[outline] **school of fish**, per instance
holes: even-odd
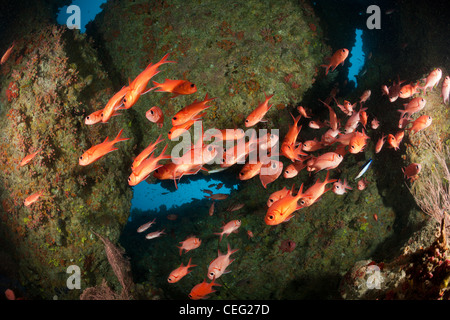
[[[303,168],[312,175],[326,169],[327,173],[323,181],[320,178],[309,188],[304,188],[303,182],[297,190],[294,183],[290,188],[285,187],[268,195],[267,209],[264,221],[269,227],[290,221],[297,211],[313,205],[331,189],[339,197],[353,190],[349,183],[350,179],[330,179],[330,170],[336,169],[345,158],[367,150],[368,140],[373,139],[375,131],[381,127],[380,122],[374,116],[369,123],[368,107],[363,107],[370,98],[371,90],[364,91],[359,100],[353,103],[344,99],[341,105],[336,97],[336,87],[325,101],[319,100],[329,113],[329,120],[322,122],[315,119],[309,108],[299,106],[296,109],[299,114],[295,117],[291,114],[293,120],[285,136],[282,138],[271,133],[258,138],[253,134],[242,148],[221,149],[221,145],[203,144],[214,136],[215,141],[240,141],[245,138],[243,129],[216,128],[215,134],[205,134],[202,127],[202,136],[179,159],[166,154],[167,143],[157,157],[154,152],[157,146],[164,141],[162,132],[156,141],[151,143],[134,158],[127,184],[135,186],[151,176],[161,180],[172,179],[175,184],[184,176],[197,174],[201,170],[209,171],[204,166],[217,157],[222,157],[220,167],[225,168],[244,162],[251,152],[265,150],[265,157],[260,155],[256,162],[245,162],[239,174],[239,180],[251,180],[258,175],[264,188],[282,175],[286,180],[296,177]],[[423,115],[415,119],[412,117],[426,107],[426,99],[417,95],[437,87],[442,77],[442,69],[434,68],[426,78],[413,83],[402,85],[405,81],[398,79],[390,87],[382,85],[382,93],[393,102],[400,98],[405,100],[404,108],[399,110],[399,132],[382,132],[375,145],[375,153],[379,153],[386,142],[389,148],[399,150],[405,131],[409,131],[411,135],[426,129],[432,124],[432,116]],[[141,96],[152,91],[172,94],[171,98],[197,93],[197,86],[187,80],[167,79],[161,83],[152,80],[154,87],[146,88],[151,79],[162,71],[158,69],[164,64],[176,63],[168,60],[169,52],[157,63],[151,63],[132,81],[112,96],[103,109],[95,111],[85,118],[85,125],[108,123],[114,116],[121,116],[119,111],[131,109],[139,100]],[[227,269],[234,260],[229,257],[240,249],[233,249],[227,244],[227,253],[223,254],[219,250],[217,258],[211,261],[204,282],[197,284],[188,295],[191,299],[206,299],[215,291],[212,287],[221,286],[214,281],[231,270]],[[212,106],[208,103],[217,98],[211,98],[206,94],[203,100],[195,100],[171,116],[172,129],[166,131],[169,139],[174,139],[188,130],[206,114],[206,110]],[[93,146],[79,156],[79,165],[88,166],[119,148],[115,144],[129,140],[122,137],[123,128],[112,141],[107,136],[103,142]],[[243,124],[247,129],[267,120],[265,117],[272,110],[270,102],[275,93],[264,93],[265,98],[248,115]],[[350,52],[344,48],[337,50],[327,64],[324,64],[326,76],[340,65],[343,65]],[[299,122],[301,118],[310,119],[308,127],[315,130],[326,128],[320,137],[302,141],[300,135],[302,127]],[[154,106],[146,112],[145,117],[162,130],[166,114],[160,107]],[[191,263],[191,257],[185,267],[183,264],[169,273],[168,283],[176,283],[192,271],[189,269],[197,266]],[[241,220],[231,220],[222,226],[222,231],[216,233],[219,242],[240,230]],[[193,235],[180,242],[179,250],[180,256],[201,247],[202,240]],[[421,164],[413,163],[401,170],[411,182],[417,179],[422,168]],[[208,215],[213,216],[215,201],[226,200],[227,195],[203,190],[210,194],[204,197],[212,200]],[[45,196],[40,189],[24,200],[24,206],[30,207]],[[442,86],[442,96],[444,105],[449,101],[450,79],[446,76]],[[41,148],[26,156],[19,162],[20,171],[41,152]],[[155,224],[155,218],[136,229],[139,234],[148,230]],[[146,239],[155,239],[165,234],[165,229],[151,232],[145,236]],[[13,44],[1,58],[0,64],[5,64],[15,45]],[[365,178],[358,181],[357,190],[363,191],[369,183]],[[290,163],[283,171],[283,163],[273,157],[284,156]],[[245,204],[233,204],[226,211],[232,212],[241,209]],[[368,170],[372,160],[362,170],[357,178],[360,178]],[[249,239],[254,234],[249,230],[247,232]],[[368,135],[367,129],[371,130],[372,138]],[[281,144],[279,153],[276,147]],[[334,107],[331,104],[334,101],[337,106]],[[200,150],[200,155],[193,151]]]

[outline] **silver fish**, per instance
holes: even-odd
[[[361,171],[359,173],[356,177],[355,180],[357,180],[359,178],[367,171],[371,164],[373,160],[372,159],[371,157],[362,167]]]

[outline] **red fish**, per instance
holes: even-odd
[[[43,195],[44,191],[39,191],[41,192],[37,192],[27,197],[24,202],[24,205],[28,207],[32,204],[39,200],[39,198]]]
[[[362,191],[363,190],[367,187],[368,183],[367,179],[365,178],[360,180],[359,180],[357,184],[357,186],[358,190]]]
[[[375,149],[375,153],[379,153],[381,150],[386,140],[386,136],[383,134],[381,138],[380,137],[378,141],[377,141]]]
[[[181,246],[177,246],[180,250],[180,255],[181,257],[182,253],[184,249],[186,254],[188,252],[191,250],[198,248],[201,244],[202,241],[199,238],[192,236],[190,237],[189,237],[185,240],[181,242]]]
[[[362,132],[355,132],[349,143],[349,152],[354,154],[358,153],[362,151],[366,145],[366,140],[370,139],[366,134],[363,128]]]
[[[422,115],[413,122],[411,127],[405,130],[411,130],[411,132],[415,133],[427,128],[428,127],[431,125],[432,121],[432,117],[427,115]]]
[[[371,94],[371,90],[366,90],[366,92],[365,90],[360,98],[360,104],[362,105],[364,103],[370,98]]]
[[[153,232],[146,235],[146,239],[153,239],[159,237],[163,234],[166,234],[164,233],[165,229],[162,230]]]
[[[135,103],[139,100],[140,96],[152,90],[152,89],[145,91],[147,85],[151,78],[160,72],[158,69],[162,64],[169,63],[175,63],[175,61],[168,61],[167,59],[170,55],[168,52],[158,63],[154,64],[150,63],[145,70],[140,73],[129,85],[127,91],[123,100],[124,108],[127,109],[131,108]]]
[[[8,59],[15,45],[15,43],[14,41],[10,48],[7,49],[7,50],[2,57],[0,61],[0,65],[3,65]]]
[[[272,182],[276,180],[280,176],[283,171],[283,162],[279,161],[272,160],[262,166],[259,176],[262,184],[264,188],[267,188],[267,185]]]
[[[300,114],[305,118],[311,118],[310,115],[309,117],[304,107],[300,106],[298,106],[297,109]]]
[[[184,267],[182,262],[180,266],[180,267],[176,269],[171,272],[168,278],[168,282],[171,283],[175,283],[182,279],[185,276],[193,270],[189,270],[189,268],[198,266],[196,265],[191,264],[191,259],[193,258],[190,258],[187,265],[185,266]]]
[[[226,194],[212,194],[209,196],[205,196],[205,198],[216,200],[224,200],[228,198],[228,195]]]
[[[117,136],[114,140],[110,141],[108,136],[104,142],[96,145],[92,147],[82,154],[79,159],[79,165],[85,166],[90,164],[98,160],[108,153],[113,151],[118,150],[118,148],[114,148],[114,144],[123,141],[129,140],[131,138],[121,138],[121,135],[124,129],[121,129]]]
[[[211,105],[207,105],[207,103],[217,98],[208,98],[208,94],[207,93],[203,101],[198,101],[196,100],[195,99],[193,103],[183,108],[174,115],[172,119],[172,125],[174,126],[178,126],[189,121],[193,119],[199,114],[203,111],[211,107]]]
[[[147,179],[152,172],[157,169],[163,166],[157,162],[165,159],[169,159],[172,157],[169,155],[165,155],[165,151],[167,150],[168,145],[166,145],[159,156],[155,157],[152,155],[146,159],[142,161],[138,167],[134,170],[128,178],[128,183],[130,186],[134,186]]]
[[[146,223],[140,226],[137,230],[138,234],[139,233],[143,232],[148,229],[155,223],[156,219],[155,217],[153,220]]]
[[[329,110],[330,119],[329,122],[330,128],[333,130],[337,130],[337,129],[339,125],[336,113],[333,110],[330,106],[321,100],[319,98],[319,101],[323,103]]]
[[[39,150],[24,157],[21,161],[19,165],[19,167],[25,166],[27,164],[43,149],[39,149]]]
[[[300,114],[296,119],[291,115],[294,120],[294,125],[290,126],[289,130],[285,136],[281,148],[281,153],[293,162],[296,160],[301,160],[300,156],[305,155],[306,157],[306,154],[300,151],[301,145],[299,149],[295,149],[297,144],[296,141],[299,134],[302,126],[297,126],[301,116]]]
[[[288,192],[285,196],[276,201],[269,207],[264,220],[267,225],[277,225],[281,223],[289,221],[294,215],[293,213],[301,208],[297,202],[306,195],[302,193],[303,189],[303,183],[295,196],[293,196],[294,186]]]
[[[410,103],[404,104],[405,108],[406,109],[402,110],[398,109],[397,111],[401,113],[400,119],[401,117],[402,119],[406,113],[409,116],[422,110],[425,106],[427,101],[423,98],[421,97],[417,97],[413,99],[409,102]]]
[[[427,76],[425,85],[419,89],[423,89],[423,92],[426,92],[427,89],[430,88],[430,91],[439,84],[439,82],[442,77],[442,71],[440,68],[436,68]]]
[[[159,128],[162,128],[163,127],[164,119],[164,114],[162,110],[158,107],[156,106],[151,107],[146,113],[146,118],[150,121],[157,124]]]
[[[351,190],[353,190],[352,189],[348,184],[345,178],[343,182],[342,183],[341,180],[339,180],[333,184],[333,186],[332,190],[335,194],[339,195],[342,195],[346,193],[347,192],[346,189]]]
[[[201,119],[201,117],[206,113],[201,113],[192,119],[184,123],[177,126],[173,126],[168,132],[168,138],[171,140],[175,139],[182,135],[184,133],[188,131],[193,124],[197,121]]]
[[[330,60],[330,63],[327,65],[321,65],[321,66],[326,68],[326,75],[327,75],[330,68],[332,68],[331,72],[332,71],[334,71],[336,67],[340,64],[343,65],[345,60],[348,56],[349,52],[349,50],[345,48],[344,48],[336,51],[333,55]]]
[[[330,171],[327,171],[327,174],[325,180],[321,183],[319,178],[314,185],[313,185],[305,191],[303,199],[300,200],[301,207],[306,207],[310,206],[314,203],[324,194],[332,188],[330,188],[326,189],[326,185],[329,183],[333,183],[337,181],[337,179],[329,179],[329,175]]]
[[[167,92],[175,94],[170,98],[174,98],[180,95],[187,95],[195,93],[197,89],[196,85],[186,80],[175,80],[165,79],[164,83],[161,84],[154,81],[153,80],[153,84],[156,86],[151,89],[155,89],[160,88],[154,92]]]
[[[261,168],[263,164],[261,161],[258,161],[258,162],[254,164],[252,163],[247,163],[244,165],[239,173],[239,179],[242,180],[248,180],[259,174],[261,170]]]
[[[443,83],[442,88],[441,96],[443,97],[443,102],[444,104],[448,104],[449,100],[450,90],[450,77],[448,76],[446,76]]]
[[[213,234],[219,235],[219,242],[221,241],[224,234],[228,235],[227,236],[232,233],[237,233],[239,228],[241,225],[241,220],[233,220],[229,222],[222,227],[223,231],[219,233],[215,233]]]
[[[219,250],[218,253],[218,257],[211,262],[208,267],[208,273],[207,275],[210,280],[213,280],[218,278],[223,274],[230,273],[225,269],[236,259],[230,259],[231,254],[232,254],[238,251],[240,249],[236,249],[232,250],[230,247],[229,242],[227,245],[227,253],[225,254],[221,254]]]
[[[214,282],[214,280],[210,283],[206,283],[206,278],[202,283],[195,285],[189,294],[189,298],[193,300],[206,299],[210,297],[208,295],[216,291],[211,288],[214,286],[221,286],[221,285]]]
[[[269,207],[274,203],[287,195],[290,191],[290,190],[285,187],[283,187],[283,189],[273,192],[269,197],[268,201],[267,202],[267,206]]]
[[[213,200],[209,209],[209,216],[212,216],[214,213],[215,203]]]
[[[293,163],[288,165],[288,167],[284,170],[283,177],[288,179],[297,176],[300,171],[305,168],[306,168],[306,164],[305,161],[296,161]]]
[[[371,122],[371,128],[375,130],[379,127],[380,123],[376,118],[373,118]]]
[[[399,92],[399,97],[405,99],[410,97],[420,92],[419,89],[420,87],[418,82],[416,85],[409,84],[407,85],[402,86]]]
[[[267,96],[265,92],[265,101],[261,102],[248,116],[245,121],[245,125],[246,127],[250,127],[255,125],[259,122],[265,122],[268,120],[263,119],[265,115],[270,109],[273,104],[268,104],[269,100],[273,97],[274,94]]]
[[[318,172],[322,170],[329,170],[334,169],[339,166],[343,159],[342,155],[335,152],[328,152],[316,157],[314,157],[307,162],[307,171],[312,172],[310,171],[314,171]]]
[[[103,123],[107,122],[112,116],[117,115],[119,114],[114,111],[118,110],[122,103],[122,100],[126,94],[128,92],[129,88],[128,86],[123,86],[117,93],[113,95],[113,96],[107,103],[103,110],[103,113],[101,114]]]
[[[399,148],[399,144],[394,135],[390,134],[389,134],[387,138],[388,144],[389,142],[390,147],[394,148],[394,150],[398,150]]]
[[[421,169],[421,164],[417,163],[412,163],[406,167],[402,168],[402,172],[404,173],[404,176],[412,182],[417,179],[417,175],[420,173]]]
[[[92,125],[98,123],[102,121],[103,109],[95,111],[89,115],[85,118],[85,124],[88,125]]]
[[[161,134],[154,143],[150,143],[149,146],[144,149],[134,160],[131,166],[132,171],[134,171],[149,155],[153,153],[156,148],[157,145],[163,141],[165,140],[163,139],[161,139]]]

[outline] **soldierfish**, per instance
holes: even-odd
[[[206,283],[206,278],[202,283],[195,285],[189,294],[189,298],[193,300],[206,299],[210,296],[207,295],[216,291],[211,288],[214,286],[221,286],[221,285],[214,282],[214,280],[210,283]]]
[[[406,113],[409,116],[422,110],[425,106],[427,101],[423,98],[421,97],[417,97],[413,99],[409,102],[410,103],[404,104],[405,108],[406,109],[402,110],[398,109],[397,111],[401,113],[400,119],[401,117],[402,119]]]
[[[154,76],[160,72],[158,69],[162,64],[169,63],[175,63],[175,61],[168,61],[167,59],[171,53],[167,53],[158,63],[154,64],[150,63],[145,70],[140,73],[129,85],[125,95],[122,101],[125,109],[129,109],[139,100],[140,96],[152,90],[152,88],[144,92],[149,81]]]
[[[399,97],[405,99],[410,97],[420,92],[418,89],[420,88],[420,86],[418,82],[416,85],[409,84],[402,86],[399,92]]]
[[[207,105],[207,103],[217,98],[208,98],[208,94],[207,93],[203,101],[197,101],[197,99],[192,103],[191,104],[186,106],[179,111],[173,116],[172,121],[172,126],[178,126],[191,120],[194,118],[203,111],[211,107],[211,105]]]
[[[327,75],[330,68],[332,68],[331,72],[332,71],[334,71],[336,67],[340,64],[342,64],[343,65],[345,60],[348,56],[349,52],[349,50],[345,48],[344,48],[336,51],[333,55],[330,60],[330,63],[326,65],[321,65],[321,66],[326,68],[326,75]]]
[[[227,253],[225,254],[221,254],[219,250],[218,253],[218,257],[211,262],[208,267],[208,273],[207,275],[209,279],[213,280],[218,278],[223,274],[230,273],[225,269],[236,259],[230,259],[231,254],[232,254],[238,251],[240,249],[236,249],[232,250],[230,247],[229,242],[227,245]]]
[[[283,189],[273,192],[269,197],[268,201],[267,202],[267,206],[269,207],[275,202],[286,196],[290,191],[290,190],[285,187],[283,187]]]
[[[146,235],[146,239],[153,239],[159,237],[163,234],[166,234],[164,233],[165,229],[162,230],[153,232]]]
[[[132,171],[134,171],[149,155],[153,153],[156,148],[156,146],[160,143],[164,141],[164,139],[161,139],[161,134],[154,143],[151,143],[135,158],[131,166]]]
[[[201,244],[202,241],[198,238],[194,236],[190,236],[185,240],[181,242],[181,246],[177,246],[180,250],[180,255],[181,257],[182,253],[184,249],[186,254],[188,252],[191,250],[198,248]]]
[[[325,193],[331,189],[331,188],[326,189],[326,185],[329,183],[333,183],[337,181],[337,179],[329,179],[329,175],[330,171],[327,171],[327,174],[325,179],[322,183],[319,178],[314,185],[313,185],[304,192],[304,195],[300,201],[300,207],[306,207],[310,206],[314,203]]]
[[[195,93],[197,89],[196,85],[186,80],[176,80],[164,79],[166,80],[162,83],[158,83],[154,81],[153,80],[154,87],[151,89],[155,89],[160,88],[154,92],[167,92],[175,94],[170,98],[174,98],[180,95],[187,95]]]
[[[158,107],[156,106],[151,107],[146,113],[146,118],[150,121],[157,124],[159,128],[162,128],[163,127],[164,119],[164,114],[162,110]]]
[[[448,76],[446,76],[443,82],[441,95],[443,98],[443,102],[444,104],[448,104],[449,100],[450,90],[450,77]]]
[[[103,123],[107,122],[112,116],[117,115],[119,114],[114,111],[118,110],[122,103],[122,100],[126,93],[128,92],[129,88],[128,86],[123,86],[117,93],[113,95],[113,96],[107,103],[103,110],[102,115],[101,113]]]
[[[419,163],[412,163],[406,167],[402,168],[402,171],[407,179],[410,179],[411,182],[417,179],[417,175],[420,173],[421,169],[421,164]]]
[[[146,223],[140,226],[137,230],[138,234],[139,233],[143,232],[148,229],[155,223],[156,219],[155,217],[153,220]]]
[[[380,137],[376,144],[375,149],[375,153],[379,153],[381,150],[386,140],[386,137],[383,133],[382,137]]]
[[[179,267],[171,272],[168,278],[168,282],[171,283],[175,283],[177,282],[193,270],[189,270],[189,268],[198,266],[196,265],[191,264],[191,259],[193,258],[190,258],[187,265],[185,266],[184,267],[182,262],[180,266],[181,267]]]
[[[228,235],[227,236],[232,233],[237,233],[239,228],[241,225],[241,220],[233,220],[229,222],[222,227],[223,231],[219,233],[215,233],[213,234],[219,235],[219,242],[221,241],[224,234]]]
[[[358,153],[362,151],[366,145],[366,140],[370,139],[366,134],[363,128],[362,132],[354,132],[354,134],[351,138],[349,142],[349,152],[353,154],[354,154]]]
[[[250,127],[255,125],[259,122],[264,122],[267,120],[263,119],[265,115],[270,109],[273,104],[268,104],[269,100],[275,95],[273,94],[269,96],[267,96],[265,92],[264,94],[265,96],[265,100],[258,105],[247,117],[245,121],[245,125],[246,127]]]
[[[350,187],[345,178],[343,182],[342,183],[340,179],[338,181],[333,184],[333,186],[332,190],[335,194],[340,195],[342,195],[346,193],[347,192],[346,189],[351,190],[353,189]]]
[[[30,162],[42,149],[40,149],[35,152],[28,155],[23,158],[20,163],[19,166],[20,167],[24,166]]]
[[[442,76],[442,71],[440,68],[436,68],[427,76],[425,85],[422,87],[419,88],[423,90],[423,92],[426,92],[429,87],[430,89],[430,91],[439,84],[439,82]]]
[[[414,133],[418,132],[427,128],[431,125],[432,121],[432,117],[427,115],[423,115],[418,118],[412,123],[412,127],[411,127],[404,130],[409,130],[413,133]]]
[[[128,183],[130,186],[134,186],[147,179],[152,172],[162,166],[158,162],[165,159],[169,159],[172,157],[169,155],[165,155],[165,151],[167,150],[168,145],[166,145],[159,156],[155,157],[152,155],[146,159],[142,161],[138,167],[134,169],[130,176],[128,178]]]
[[[264,220],[267,225],[277,225],[281,223],[289,221],[294,215],[293,213],[302,208],[298,204],[298,200],[306,196],[303,192],[303,183],[295,196],[293,196],[294,188],[294,184],[291,190],[288,190],[287,194],[278,200],[271,204],[266,213]]]
[[[0,61],[0,65],[2,65],[6,62],[10,55],[15,45],[15,42],[13,42],[13,44],[9,47],[11,48],[8,48],[2,57]]]
[[[117,150],[119,148],[114,148],[114,144],[123,141],[129,140],[131,138],[121,138],[123,130],[122,128],[114,140],[110,141],[108,136],[104,142],[96,145],[92,147],[85,152],[79,158],[79,165],[85,166],[90,164],[98,160],[110,152]]]
[[[43,195],[44,191],[39,191],[41,192],[37,192],[27,197],[24,201],[24,205],[28,207],[32,204],[34,203]]]

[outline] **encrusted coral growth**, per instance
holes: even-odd
[[[103,108],[115,89],[106,77],[91,45],[77,30],[69,30],[63,27],[48,25],[16,39],[14,51],[11,56],[10,71],[0,79],[2,88],[9,87],[10,92],[0,98],[0,164],[1,237],[10,243],[9,252],[20,264],[18,271],[20,282],[27,287],[29,297],[53,298],[56,287],[60,299],[71,297],[78,298],[80,292],[65,290],[65,279],[61,276],[69,265],[76,264],[82,269],[82,286],[98,284],[104,276],[102,267],[106,261],[101,253],[102,247],[98,245],[88,227],[94,227],[112,239],[117,239],[128,217],[131,196],[131,192],[126,186],[126,173],[120,170],[129,157],[124,155],[132,149],[132,145],[125,145],[118,151],[86,168],[79,166],[78,158],[85,150],[109,137],[115,136],[122,127],[127,132],[126,124],[131,120],[125,115],[109,124],[88,127],[84,123],[84,118],[93,111]],[[44,192],[40,199],[28,207],[24,206],[24,198],[38,191]],[[40,150],[30,163],[22,167],[17,166],[25,156]],[[18,54],[23,58],[15,60]]]

